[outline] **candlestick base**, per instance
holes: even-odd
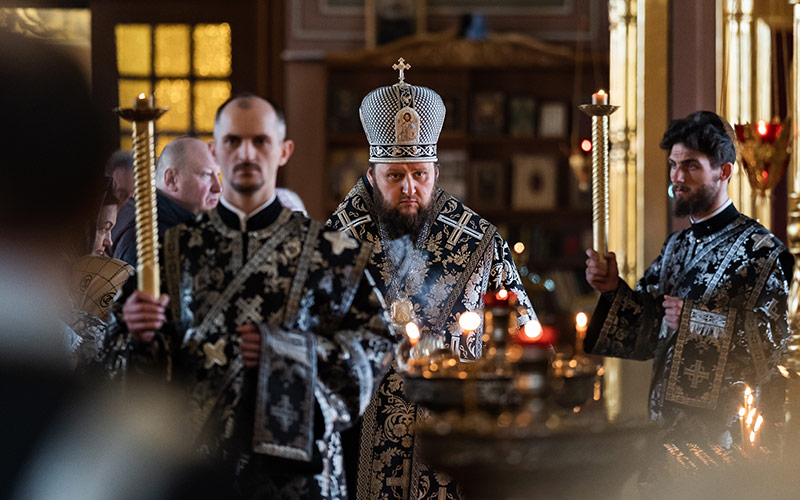
[[[169,107],[157,108],[144,108],[140,109],[134,108],[122,108],[118,107],[111,110],[116,114],[127,121],[136,122],[144,122],[154,120],[158,118],[168,111]]]
[[[590,116],[606,116],[610,115],[620,108],[619,106],[609,105],[584,104],[577,106],[581,111]]]

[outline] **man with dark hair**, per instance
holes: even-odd
[[[135,180],[133,158],[133,153],[129,151],[117,150],[109,158],[105,168],[106,176],[112,179],[114,196],[119,200],[120,207],[133,198],[135,193]]]
[[[329,219],[328,224],[342,232],[379,245],[370,265],[390,306],[391,318],[398,331],[405,331],[406,322],[414,321],[424,336],[429,336],[464,360],[474,360],[482,356],[482,328],[465,337],[458,325],[458,318],[464,312],[482,308],[484,293],[504,289],[515,294],[523,312],[518,319],[519,326],[536,317],[506,243],[493,225],[436,185],[439,169],[436,147],[445,116],[445,108],[440,96],[434,90],[404,83],[402,70],[399,84],[377,88],[364,98],[359,111],[370,148],[370,164],[366,174],[356,184]],[[392,370],[364,416],[360,436],[348,436],[350,485],[358,500],[424,498],[460,498],[459,488],[451,479],[423,464],[416,452],[414,424],[422,410],[405,398],[402,377]],[[358,461],[358,483],[356,488],[354,466]]]
[[[118,201],[117,223],[112,229],[110,236],[112,243],[112,254],[116,252],[117,243],[124,228],[131,224],[135,223],[135,205],[133,200],[135,192],[135,176],[132,151],[117,150],[108,158],[105,168],[105,175],[112,181],[112,192]]]
[[[177,381],[189,397],[189,424],[201,453],[226,465],[236,492],[245,498],[343,499],[347,496],[341,464],[340,431],[352,425],[366,406],[390,362],[392,345],[382,316],[381,299],[365,269],[372,249],[282,206],[275,196],[276,174],[293,153],[293,143],[285,137],[285,124],[278,110],[266,100],[249,94],[228,100],[217,114],[211,151],[221,167],[224,179],[221,203],[198,220],[166,231],[163,268],[165,294],[158,299],[137,291],[124,304],[114,338],[134,337],[130,367],[159,367],[158,376]]]
[[[639,360],[654,359],[649,405],[651,419],[665,424],[665,440],[729,446],[749,437],[739,435],[738,415],[747,385],[753,390],[755,405],[765,418],[762,434],[768,435],[782,419],[783,384],[777,366],[789,340],[787,297],[793,260],[783,243],[757,222],[737,212],[726,192],[736,156],[731,127],[721,118],[712,112],[700,111],[671,122],[660,144],[669,154],[668,162],[676,215],[690,217],[691,227],[669,235],[660,253],[633,290],[620,278],[614,253],[607,253],[603,262],[594,250],[587,250],[586,280],[602,293],[588,329],[585,346],[591,353]]]
[[[200,139],[189,137],[180,137],[166,144],[159,157],[155,174],[158,235],[160,241],[167,229],[182,223],[187,223],[203,213],[216,207],[220,197],[221,188],[220,169],[210,152],[208,146]],[[131,219],[119,232],[117,239],[114,243],[114,257],[128,263],[135,267],[137,263],[135,220]]]

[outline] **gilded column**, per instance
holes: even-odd
[[[621,107],[620,111],[610,116],[609,136],[610,140],[609,167],[609,192],[614,194],[609,198],[609,247],[616,253],[621,276],[630,285],[634,285],[640,271],[637,265],[638,241],[636,217],[637,181],[636,175],[637,113],[637,2],[632,0],[609,0],[610,56],[609,93]]]
[[[753,0],[722,0],[722,7],[722,53],[724,57],[722,61],[721,92],[719,99],[719,112],[732,124],[750,123],[754,120],[753,105],[753,74],[756,69],[753,63],[753,42],[754,38],[753,7]],[[734,203],[741,212],[752,217],[758,218],[755,195],[748,182],[746,174],[738,163],[734,167],[729,186],[729,194]]]
[[[617,254],[621,277],[633,287],[645,267],[658,253],[667,231],[666,177],[664,173],[665,157],[657,145],[667,124],[668,66],[668,35],[669,2],[665,0],[609,0],[610,46],[610,79],[609,94],[622,109],[610,117],[609,134],[611,145],[609,156],[609,249]],[[647,383],[650,368],[645,364],[608,357],[605,361],[606,370],[604,378],[606,410],[610,419],[640,417],[646,405]]]
[[[795,262],[788,304],[792,334],[792,338],[789,350],[789,368],[795,373],[800,372],[800,136],[798,136],[798,121],[795,117],[800,117],[800,0],[789,0],[793,7],[793,53],[791,90],[789,100],[789,113],[792,117],[791,126],[793,131],[791,141],[791,154],[788,172],[788,219],[787,236],[789,249],[795,258]]]

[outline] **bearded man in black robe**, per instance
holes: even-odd
[[[359,112],[370,147],[370,163],[366,173],[355,185],[328,221],[329,225],[359,240],[372,243],[377,248],[370,261],[370,269],[386,299],[395,331],[403,332],[407,322],[414,322],[425,336],[432,336],[464,360],[477,360],[482,354],[482,328],[465,337],[458,326],[458,318],[462,313],[482,308],[484,293],[504,289],[515,294],[522,313],[518,319],[519,326],[536,317],[522,284],[507,244],[492,224],[436,185],[439,172],[436,144],[445,118],[445,108],[440,96],[431,89],[408,84],[404,81],[403,68],[408,69],[401,59],[397,67],[401,68],[400,82],[373,90],[362,102]],[[352,470],[357,459],[357,480],[349,473],[350,490],[357,481],[355,498],[360,499],[457,499],[461,497],[458,486],[446,475],[430,469],[418,456],[414,427],[417,420],[424,417],[424,410],[405,398],[402,378],[392,369],[363,417],[360,436],[349,435],[350,450],[348,463]]]
[[[645,272],[634,290],[619,278],[614,253],[607,253],[604,263],[593,250],[588,250],[586,280],[602,293],[588,329],[585,345],[591,353],[654,362],[649,401],[650,418],[664,425],[664,442],[690,442],[727,447],[749,438],[739,434],[739,413],[748,385],[754,395],[754,404],[765,418],[761,433],[769,435],[783,419],[783,380],[777,367],[789,341],[787,298],[793,260],[784,244],[756,221],[738,212],[726,192],[736,156],[731,126],[714,113],[701,110],[671,123],[660,144],[669,154],[669,168],[677,216],[690,216],[691,227],[669,235],[659,256]]]

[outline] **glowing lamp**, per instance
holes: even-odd
[[[489,292],[484,295],[484,303],[486,307],[508,307],[516,304],[516,293],[503,289],[502,289],[495,292]]]
[[[517,333],[516,339],[520,344],[534,346],[545,347],[554,344],[556,336],[554,328],[550,326],[543,325],[537,320],[531,320],[524,325]]]
[[[524,325],[522,329],[521,335],[525,341],[530,342],[537,342],[542,338],[543,334],[543,330],[541,324],[535,320],[531,320]]]
[[[580,146],[581,150],[585,152],[590,152],[592,148],[592,143],[589,139],[585,139],[581,142]]]
[[[736,124],[734,128],[738,144],[739,159],[747,174],[750,185],[762,195],[776,185],[782,177],[790,158],[791,126],[790,118],[786,118],[782,123],[778,120],[768,121],[760,120],[754,124]]]

